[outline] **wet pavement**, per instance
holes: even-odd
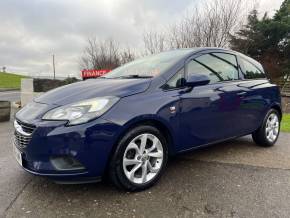
[[[0,100],[3,101],[12,101],[10,102],[20,101],[20,91],[14,90],[16,91],[0,91]]]
[[[95,184],[71,185],[58,185],[44,178],[32,176],[23,171],[17,164],[13,157],[11,141],[12,133],[12,126],[10,122],[0,124],[0,217],[137,217],[264,217],[290,217],[290,134],[282,133],[275,147],[269,148],[262,148],[255,146],[250,137],[245,137],[216,145],[197,151],[177,156],[170,161],[167,169],[159,182],[152,188],[142,192],[134,193],[128,193],[117,190],[114,186],[104,182]]]

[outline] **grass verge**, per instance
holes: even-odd
[[[281,131],[286,132],[290,132],[290,114],[283,114],[283,117],[281,125]]]
[[[0,89],[10,88],[14,89],[20,89],[21,82],[21,78],[25,78],[25,76],[23,76],[15,74],[0,72]]]

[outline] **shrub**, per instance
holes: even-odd
[[[46,79],[35,79],[33,80],[34,90],[36,92],[46,92],[55,88],[69,84],[80,81],[77,78],[73,77],[69,77],[64,80],[60,80]]]

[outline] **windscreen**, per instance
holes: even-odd
[[[148,78],[155,77],[161,74],[176,63],[184,56],[189,53],[193,51],[192,50],[188,50],[184,49],[185,50],[177,50],[159,53],[159,54],[149,56],[135,60],[122,66],[117,68],[104,76],[102,77],[105,78]]]

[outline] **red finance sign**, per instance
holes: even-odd
[[[106,69],[100,70],[91,70],[85,69],[81,71],[82,73],[82,78],[85,79],[90,78],[94,78],[102,76],[107,73],[111,71],[111,70]]]

